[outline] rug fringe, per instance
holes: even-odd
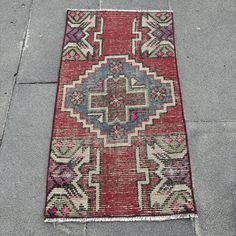
[[[103,8],[99,9],[77,9],[67,8],[67,10],[76,11],[110,11],[115,12],[113,11],[124,12],[173,12],[173,10],[150,10],[146,9],[148,10],[136,9],[129,10],[125,9],[101,9]]]
[[[100,217],[94,218],[47,218],[43,221],[51,223],[59,222],[57,223],[70,222],[83,222],[81,223],[90,222],[115,222],[113,221],[121,222],[148,221],[163,221],[177,219],[188,219],[197,218],[197,215],[193,213],[189,213],[191,214],[180,214],[165,216],[150,216],[130,217],[112,217],[98,218]]]

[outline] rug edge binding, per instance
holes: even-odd
[[[83,223],[90,222],[126,222],[145,221],[150,221],[148,222],[155,221],[162,221],[178,219],[189,219],[198,218],[197,214],[191,213],[189,214],[181,214],[165,216],[150,216],[130,217],[107,217],[87,218],[47,218],[43,221],[49,223],[54,223],[73,222],[79,222]]]

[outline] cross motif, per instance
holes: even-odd
[[[111,123],[115,121],[119,121],[121,123],[126,123],[129,119],[129,110],[137,108],[147,108],[147,96],[145,88],[137,89],[129,91],[128,84],[128,80],[125,76],[121,76],[117,79],[112,77],[108,77],[104,82],[104,91],[100,92],[90,92],[89,99],[89,111],[105,111],[106,115],[106,122]]]

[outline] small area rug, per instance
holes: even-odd
[[[45,222],[88,221],[121,221],[164,220],[180,218],[187,218],[195,216],[195,207],[193,195],[190,165],[185,124],[183,113],[180,87],[177,69],[173,20],[173,13],[169,11],[158,11],[72,10],[68,10],[67,14],[61,60],[49,160],[48,165],[45,216]]]

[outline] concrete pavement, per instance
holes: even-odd
[[[0,139],[2,143],[0,147],[0,156],[1,160],[0,171],[0,235],[7,236],[22,235],[26,236],[37,235],[43,236],[50,235],[124,235],[197,236],[236,236],[236,216],[235,212],[236,192],[235,185],[236,175],[236,81],[236,2],[232,0],[207,0],[203,2],[199,0],[191,1],[178,0],[154,1],[141,1],[135,0],[125,1],[95,0],[89,1],[67,0],[30,0],[10,1],[2,0],[0,4],[0,11],[2,18],[0,25],[1,34],[0,49],[1,54],[0,63]],[[178,65],[190,150],[194,190],[199,218],[194,220],[177,220],[163,222],[93,223],[82,224],[76,223],[67,223],[54,225],[43,222],[43,209],[44,205],[47,161],[59,64],[65,19],[66,8],[72,8],[155,9],[168,9],[170,6],[174,12],[176,41]]]

